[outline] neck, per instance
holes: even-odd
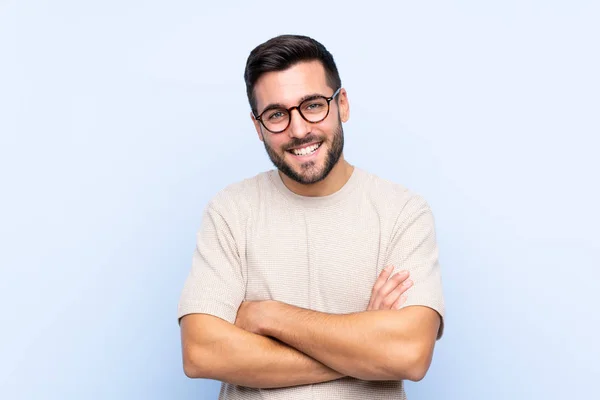
[[[314,184],[302,184],[295,181],[278,171],[285,186],[290,190],[298,195],[310,197],[320,197],[330,195],[341,189],[349,179],[353,173],[354,167],[347,162],[342,155],[336,164],[326,178]]]

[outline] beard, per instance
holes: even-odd
[[[339,120],[327,153],[325,156],[324,164],[321,168],[313,161],[308,161],[300,165],[301,171],[299,172],[295,171],[291,165],[284,160],[285,156],[279,154],[263,140],[266,151],[271,161],[277,169],[294,181],[303,184],[313,184],[325,179],[339,160],[343,152],[344,142],[343,130],[341,120]],[[287,148],[298,147],[313,142],[322,142],[321,147],[325,142],[323,138],[310,134],[300,140],[295,138],[287,145]]]

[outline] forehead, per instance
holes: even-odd
[[[258,80],[254,88],[257,107],[259,111],[266,107],[268,104],[278,103],[289,106],[295,106],[300,98],[308,94],[316,94],[331,95],[331,90],[328,86],[326,80],[326,73],[320,61],[313,61],[298,63],[287,69],[282,71],[270,72],[263,74]]]

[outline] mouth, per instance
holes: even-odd
[[[307,157],[316,153],[322,144],[322,142],[318,142],[301,147],[287,150],[290,153],[298,157]]]

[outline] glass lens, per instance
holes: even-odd
[[[269,130],[274,131],[279,131],[283,130],[287,127],[289,119],[289,112],[285,109],[272,109],[265,112],[262,117],[262,121]]]
[[[303,102],[299,107],[302,114],[306,119],[312,122],[318,122],[324,119],[328,112],[328,104],[327,100],[323,97],[319,97],[314,99],[309,99]]]

